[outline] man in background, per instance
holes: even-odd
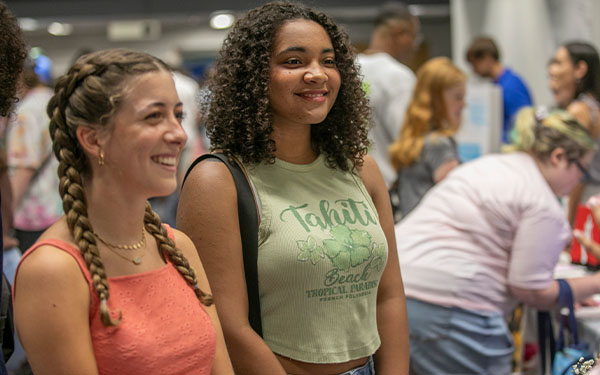
[[[501,87],[503,99],[503,118],[502,143],[510,143],[509,136],[512,120],[516,112],[523,106],[532,106],[532,101],[530,93],[522,78],[510,69],[504,66],[500,62],[500,53],[493,39],[486,37],[479,37],[474,39],[467,51],[466,58],[471,65],[474,72],[480,77],[492,79],[494,83]]]
[[[391,165],[388,153],[388,147],[399,135],[405,111],[411,97],[416,79],[414,73],[406,65],[412,57],[415,49],[415,42],[420,32],[420,25],[417,17],[413,16],[405,4],[397,2],[383,4],[376,17],[374,28],[368,48],[362,53],[358,55],[357,61],[360,66],[363,78],[363,87],[368,95],[372,111],[373,126],[370,132],[370,138],[372,142],[370,153],[376,161],[389,188],[397,177],[397,173]]]

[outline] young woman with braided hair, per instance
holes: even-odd
[[[15,311],[19,336],[35,373],[94,374],[231,374],[232,370],[206,277],[193,243],[182,233],[164,226],[146,201],[150,197],[167,195],[176,188],[176,167],[186,136],[181,127],[183,112],[169,69],[163,62],[147,54],[121,49],[113,49],[82,56],[67,73],[57,81],[55,93],[48,106],[53,150],[59,161],[60,193],[66,215],[44,233],[36,244],[22,258],[15,284]]]

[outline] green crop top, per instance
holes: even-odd
[[[387,260],[387,243],[375,207],[360,178],[357,174],[327,167],[322,153],[313,163],[305,165],[292,164],[277,159],[274,164],[261,164],[245,168],[257,192],[261,208],[261,221],[259,230],[258,273],[261,313],[264,340],[273,352],[300,361],[314,363],[338,363],[372,355],[380,345],[376,319],[377,287]]]

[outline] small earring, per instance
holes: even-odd
[[[103,166],[105,163],[104,159],[104,155],[103,151],[100,151],[98,157],[99,158],[98,161],[99,166]]]

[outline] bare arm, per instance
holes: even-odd
[[[518,299],[526,304],[534,307],[540,310],[548,310],[556,307],[559,291],[558,282],[554,281],[547,288],[536,290],[526,289],[510,286],[511,293]],[[600,273],[596,273],[592,275],[578,278],[567,279],[572,290],[575,302],[584,300],[594,294],[600,293]]]
[[[13,175],[10,177],[11,182],[11,186],[13,194],[13,210],[16,210],[19,206],[27,191],[29,185],[35,173],[35,169],[25,168],[16,168]]]
[[[577,100],[571,103],[567,108],[567,112],[573,116],[576,120],[590,131],[591,135],[595,138],[598,136],[599,130],[597,124],[593,123],[589,108],[585,102]]]
[[[388,193],[382,176],[375,162],[370,156],[366,156],[364,164],[360,171],[360,175],[376,207],[381,225],[386,236],[388,247],[388,260],[378,287],[377,302],[377,315],[378,329],[381,340],[381,346],[375,355],[376,374],[408,374],[409,366],[409,335],[406,311],[406,303],[398,258],[391,207]]]
[[[217,345],[215,358],[211,374],[214,375],[229,375],[233,374],[233,370],[225,344],[222,328],[218,317],[215,305],[210,306],[203,306],[212,320],[214,326],[217,334]],[[194,270],[198,281],[198,286],[206,293],[212,293],[202,264],[199,258],[195,247],[191,240],[183,233],[175,230],[175,235],[177,247],[182,251]]]
[[[456,159],[452,159],[445,162],[441,165],[435,170],[433,175],[433,179],[436,184],[438,183],[445,178],[450,171],[455,168],[459,165],[459,161]]]
[[[510,291],[515,297],[529,305],[544,310],[552,308],[556,306],[559,289],[557,282],[552,282],[549,286],[543,289],[536,290],[519,288],[514,286],[510,286]],[[573,293],[575,302],[581,301],[594,294],[600,293],[600,273],[596,273],[592,275],[579,278],[568,279],[568,281]],[[574,235],[578,241],[595,255],[600,258],[600,245],[588,239],[579,232],[575,230]],[[596,222],[600,217],[600,205],[596,205],[591,208]]]
[[[286,374],[278,360],[262,339],[251,328],[248,321],[248,302],[243,264],[241,240],[238,221],[237,195],[233,179],[227,167],[219,162],[211,162],[207,160],[199,164],[193,169],[185,183],[180,198],[177,215],[177,226],[190,237],[197,250],[209,280],[231,360],[236,373],[251,375],[256,374]]]
[[[75,260],[69,254],[50,246],[42,246],[23,261],[18,272],[15,286],[14,307],[16,328],[30,364],[35,374],[88,374],[93,375],[98,373],[93,350],[89,325],[90,292],[87,284]]]

